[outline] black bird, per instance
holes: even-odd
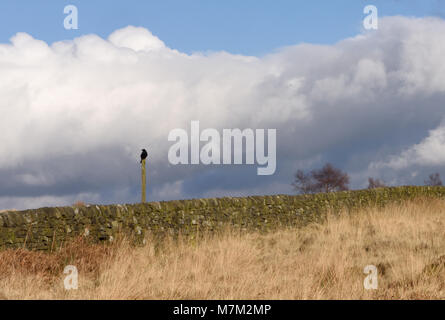
[[[142,149],[141,158],[140,164],[141,162],[142,164],[142,160],[146,159],[148,155],[147,151],[144,149]]]

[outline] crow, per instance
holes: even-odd
[[[148,155],[147,151],[144,149],[142,149],[141,158],[140,164],[141,162],[142,164],[142,160],[146,159]]]

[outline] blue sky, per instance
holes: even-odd
[[[364,6],[370,4],[377,6],[380,17],[397,15],[412,16],[441,16],[445,12],[443,1],[437,0],[376,0],[372,1],[356,0],[338,0],[334,1],[320,0],[303,1],[293,0],[260,1],[256,0],[195,0],[185,1],[174,0],[152,1],[132,0],[120,1],[98,0],[73,0],[69,1],[55,0],[1,0],[0,5],[0,42],[5,43],[17,32],[26,32],[37,38],[50,43],[91,33],[106,37],[115,30],[130,25],[145,27],[165,42],[168,47],[187,53],[198,51],[216,51],[223,50],[238,54],[259,56],[268,53],[278,48],[303,42],[331,44],[347,37],[355,35],[360,31]],[[63,25],[63,7],[69,4],[75,4],[79,11],[79,30],[64,30]]]

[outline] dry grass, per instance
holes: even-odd
[[[110,246],[90,246],[80,240],[59,251],[49,254],[31,252],[20,250],[0,252],[0,297],[10,299],[284,299],[445,299],[445,201],[435,200],[418,200],[407,204],[389,206],[383,209],[372,208],[349,214],[344,212],[339,216],[331,215],[324,225],[312,225],[302,229],[284,230],[264,235],[254,233],[244,234],[230,229],[218,236],[208,236],[197,242],[165,240],[161,248],[149,241],[144,247],[132,247],[125,240]],[[63,287],[63,267],[69,264],[75,265],[79,271],[79,289],[67,291]],[[379,268],[379,288],[375,290],[363,290],[364,266],[373,264]]]

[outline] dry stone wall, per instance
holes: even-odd
[[[328,209],[338,210],[342,208],[352,209],[372,205],[383,206],[391,202],[399,202],[420,197],[445,198],[445,187],[417,187],[409,186],[311,195],[295,195],[257,196],[238,198],[220,198],[170,201],[166,202],[151,202],[144,204],[110,205],[89,205],[82,207],[57,207],[11,212],[0,212],[0,248],[26,248],[36,250],[54,250],[67,241],[77,236],[84,236],[93,242],[113,241],[119,235],[126,235],[138,242],[143,240],[148,232],[156,236],[168,234],[194,237],[198,233],[220,230],[224,226],[229,224],[247,231],[267,231],[282,227],[296,227],[323,220]]]

